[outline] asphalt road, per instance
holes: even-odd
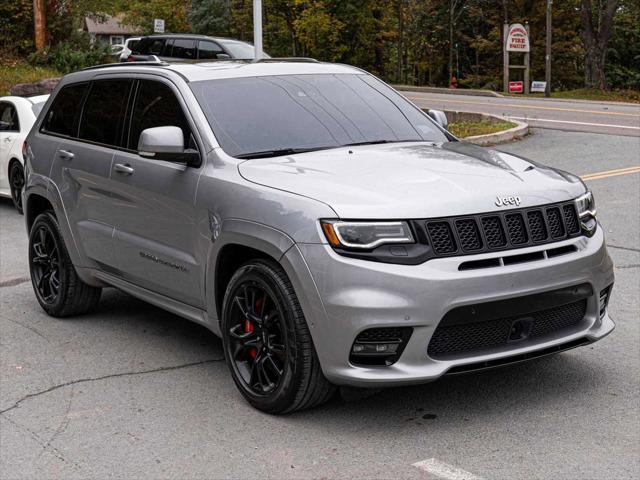
[[[416,92],[404,91],[404,95],[420,107],[425,108],[494,114],[500,116],[507,116],[527,122],[530,126],[541,128],[632,136],[640,137],[640,105],[622,103],[566,100],[556,99],[505,97],[492,97]]]
[[[640,361],[640,216],[640,173],[613,176],[599,175],[591,182],[616,268],[616,280],[610,312],[618,328],[601,342],[534,362],[478,374],[447,378],[428,385],[387,390],[363,400],[345,402],[338,397],[323,407],[286,416],[273,417],[249,408],[237,391],[222,360],[221,341],[202,328],[112,289],[105,292],[97,313],[65,320],[49,319],[36,303],[28,277],[23,219],[4,201],[0,201],[0,478],[388,478],[435,479],[434,471],[449,475],[441,478],[528,479],[636,479],[640,477],[639,381]],[[539,130],[525,140],[499,148],[584,175],[640,165],[640,138]]]

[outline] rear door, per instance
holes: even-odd
[[[167,81],[141,77],[136,91],[129,130],[127,151],[117,151],[113,164],[111,177],[118,185],[114,188],[115,202],[113,210],[116,225],[115,246],[119,269],[123,278],[135,284],[196,307],[203,308],[203,260],[197,252],[198,241],[196,224],[195,203],[196,188],[201,169],[164,161],[144,158],[137,154],[137,147],[140,134],[144,129],[161,126],[177,126],[182,129],[186,144],[198,149],[197,144],[191,140],[195,132],[183,100],[174,85]]]
[[[58,187],[67,216],[75,234],[79,237],[79,246],[89,258],[102,266],[115,268],[116,260],[113,248],[113,236],[114,232],[112,187],[110,179],[111,165],[115,153],[122,144],[124,122],[133,80],[122,78],[110,78],[63,89],[56,98],[45,120],[44,131],[61,137],[53,161],[52,178]],[[68,113],[80,111],[72,116]]]

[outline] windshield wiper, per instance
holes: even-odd
[[[299,148],[287,148],[252,152],[241,154],[235,155],[234,154],[235,158],[246,159],[253,159],[273,157],[295,154],[328,149],[334,148],[337,146],[323,146],[321,147]]]

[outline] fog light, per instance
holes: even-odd
[[[350,361],[357,365],[391,365],[399,358],[403,350],[411,335],[413,329],[410,327],[383,327],[365,330],[358,335],[352,345],[350,356]]]
[[[395,343],[356,343],[353,345],[352,352],[354,354],[363,354],[365,355],[381,353],[388,354],[392,354],[397,352],[400,343],[399,342]]]

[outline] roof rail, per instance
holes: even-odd
[[[322,63],[316,59],[308,57],[272,57],[270,58],[265,58],[255,59],[250,62],[255,63],[260,63],[281,62],[287,62],[310,63]]]
[[[128,62],[111,63],[96,65],[84,68],[83,70],[87,70],[107,68],[113,67],[132,66],[169,66],[170,64],[166,62],[159,59],[155,56],[150,56],[154,58],[153,60],[142,61]]]

